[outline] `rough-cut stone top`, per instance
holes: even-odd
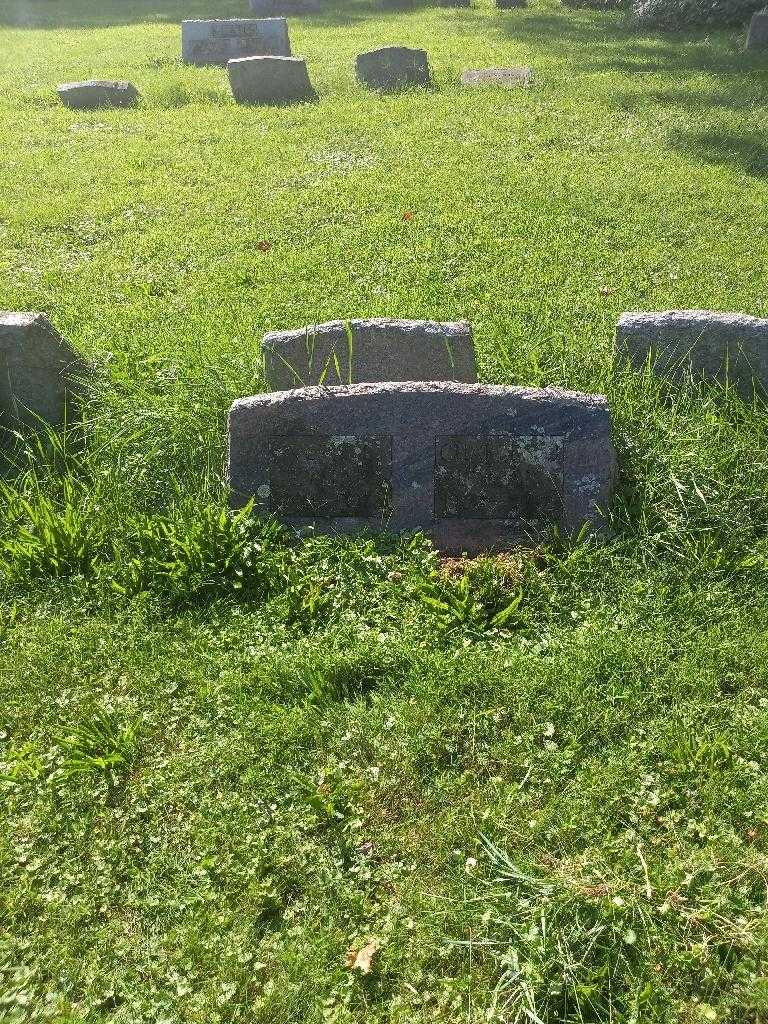
[[[606,396],[571,391],[557,388],[536,388],[514,387],[482,383],[470,384],[455,382],[431,382],[409,381],[404,382],[364,383],[342,386],[317,386],[265,393],[241,398],[233,402],[232,413],[258,406],[322,402],[331,397],[351,402],[368,396],[391,395],[432,395],[440,394],[471,398],[486,397],[515,398],[545,405],[549,404],[587,411],[608,412],[608,402]]]
[[[744,330],[755,330],[761,332],[768,332],[768,320],[744,314],[712,311],[697,309],[673,310],[654,312],[647,311],[627,312],[621,315],[618,322],[620,328],[626,327],[637,328],[646,326],[650,329],[672,326],[701,324],[703,328],[714,326]]]
[[[132,83],[126,80],[102,80],[92,79],[88,80],[61,83],[56,87],[60,91],[64,90],[85,89],[107,89],[129,91],[136,90]]]

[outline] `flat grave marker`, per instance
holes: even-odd
[[[121,108],[133,107],[138,103],[139,92],[131,82],[118,80],[87,80],[87,81],[63,83],[57,86],[57,93],[64,106],[73,109],[97,109],[110,107]]]
[[[311,527],[322,533],[353,533],[360,530],[425,531],[443,551],[475,553],[542,539],[553,525],[572,535],[586,522],[599,531],[604,526],[601,511],[609,505],[615,474],[615,458],[606,398],[550,389],[543,390],[445,382],[389,383],[317,387],[254,396],[234,402],[229,415],[228,475],[234,504],[240,506],[254,497],[258,510],[300,529]]]
[[[530,67],[521,67],[517,68],[492,68],[469,70],[464,71],[461,75],[461,85],[474,87],[493,86],[509,88],[516,87],[527,87],[531,85],[533,78],[533,73]]]

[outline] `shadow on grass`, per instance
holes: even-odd
[[[42,29],[68,28],[79,29],[114,27],[143,24],[178,24],[187,19],[209,19],[257,17],[249,14],[247,0],[7,0],[0,7],[0,26]],[[416,0],[403,9],[383,10],[377,0],[343,0],[321,12],[298,17],[292,15],[290,21],[325,27],[338,27],[354,24],[371,18],[396,17],[420,11],[426,6],[435,6],[425,0]]]
[[[696,133],[686,133],[671,142],[676,148],[691,154],[698,159],[714,165],[734,167],[750,177],[761,179],[768,178],[768,145],[763,135],[755,132],[747,134],[741,132],[722,130],[715,130]]]

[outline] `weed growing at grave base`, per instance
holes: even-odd
[[[759,1024],[768,1018],[768,630],[768,421],[763,404],[691,383],[673,387],[611,367],[611,331],[621,310],[708,307],[764,314],[763,57],[743,53],[741,30],[671,37],[630,32],[620,16],[544,3],[509,12],[428,8],[382,14],[358,3],[291,23],[293,51],[307,57],[321,104],[278,111],[232,105],[224,71],[178,64],[180,18],[243,15],[240,2],[90,2],[0,5],[0,290],[3,307],[45,310],[95,367],[81,426],[12,442],[0,491],[0,1018],[5,1022],[447,1024]],[[607,392],[622,474],[608,542],[555,537],[534,551],[475,560],[441,559],[421,537],[296,540],[274,524],[228,509],[221,482],[225,412],[233,399],[263,387],[258,341],[265,331],[375,315],[472,320],[483,380]],[[353,82],[354,54],[391,41],[428,49],[437,89],[392,97],[371,96]],[[58,80],[130,77],[144,96],[137,111],[65,112],[51,91]],[[528,90],[461,90],[459,71],[493,65],[534,67]]]

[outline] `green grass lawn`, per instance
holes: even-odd
[[[13,442],[0,502],[0,1021],[312,1024],[335,1022],[763,1024],[768,1018],[768,420],[765,408],[715,388],[667,387],[612,367],[612,329],[621,310],[702,307],[768,315],[767,61],[742,52],[742,31],[661,36],[632,33],[616,13],[573,12],[545,0],[503,15],[489,6],[380,15],[361,2],[290,24],[294,53],[306,57],[321,103],[287,109],[236,108],[223,71],[179,65],[182,17],[243,15],[245,0],[0,0],[0,307],[44,311],[95,366],[82,420],[61,437]],[[226,410],[233,399],[263,388],[258,343],[264,331],[371,314],[473,321],[482,380],[606,392],[612,404],[621,475],[610,542],[561,544],[462,565],[442,562],[421,538],[293,543],[272,526],[228,517],[221,475]],[[427,48],[437,88],[383,99],[354,83],[354,54],[390,42]],[[138,110],[73,113],[58,105],[55,84],[91,76],[131,78],[144,96]],[[463,68],[529,64],[537,77],[531,90],[462,90],[456,82]],[[492,617],[520,599],[503,629]],[[374,950],[369,973],[349,963]]]

